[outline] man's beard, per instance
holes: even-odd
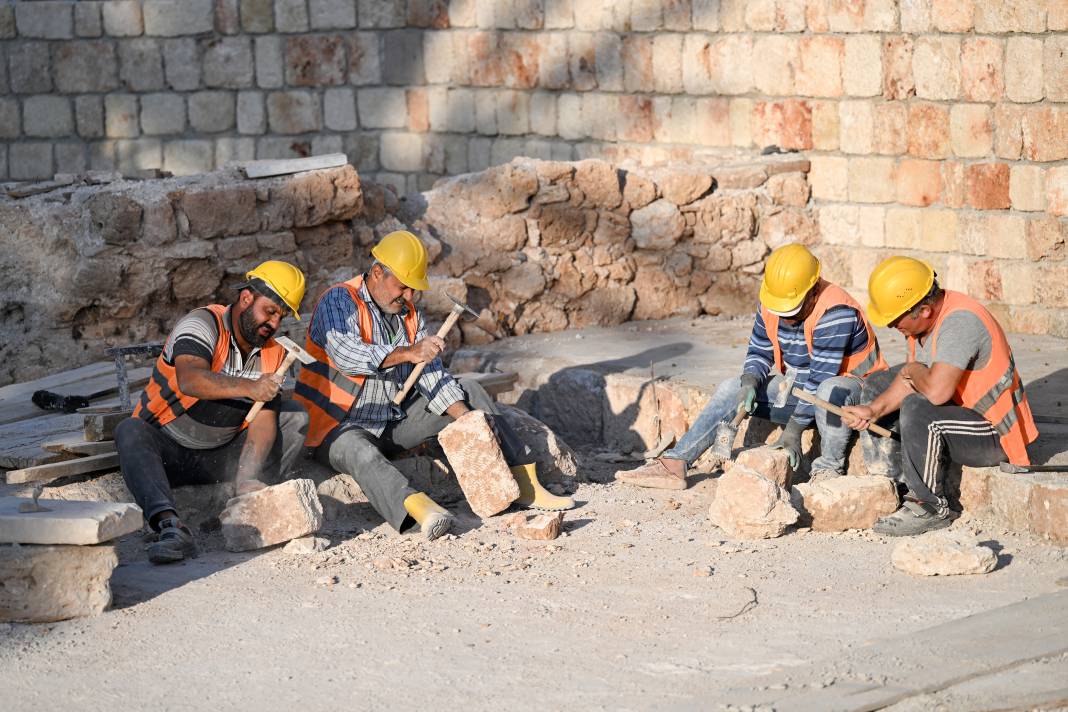
[[[251,309],[247,309],[239,316],[239,327],[242,337],[252,346],[258,348],[264,346],[269,339],[273,336],[275,329],[270,326],[269,322],[256,323],[253,315]],[[269,332],[266,336],[261,335],[260,330],[263,327],[267,328]]]

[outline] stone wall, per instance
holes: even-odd
[[[452,345],[486,343],[502,335],[683,315],[750,313],[763,259],[772,248],[792,238],[816,241],[816,223],[809,208],[808,161],[774,158],[755,163],[626,170],[596,159],[571,163],[518,159],[502,166],[441,181],[433,191],[399,197],[390,188],[361,180],[352,166],[250,181],[231,168],[195,176],[142,181],[92,173],[67,186],[21,199],[0,199],[0,385],[99,360],[107,346],[163,339],[181,313],[208,302],[230,303],[245,272],[264,259],[286,259],[303,268],[309,280],[303,310],[307,318],[321,289],[368,267],[370,245],[393,229],[410,228],[426,243],[431,260],[431,289],[422,296],[432,327],[453,307],[443,292],[467,301],[483,315],[450,334]],[[287,321],[284,331],[301,341],[304,322]]]
[[[978,294],[1012,330],[1068,335],[1064,216],[1068,213],[1068,42],[1068,5],[1062,0],[214,0],[37,1],[0,5],[0,92],[0,174],[27,179],[95,169],[161,168],[180,174],[204,171],[232,160],[345,151],[364,176],[407,192],[429,189],[438,177],[482,170],[520,155],[557,160],[599,158],[653,164],[777,148],[805,152],[812,162],[812,197],[830,276],[862,293],[872,264],[890,252],[909,252],[932,260],[946,285]]]

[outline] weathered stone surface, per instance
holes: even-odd
[[[107,545],[89,546],[76,546],[2,545],[0,552],[0,621],[7,622],[35,623],[56,621],[99,614],[111,604],[110,578],[119,561],[113,547]]]
[[[974,537],[967,533],[948,531],[937,531],[914,537],[905,538],[894,547],[890,558],[894,567],[903,572],[919,576],[982,574],[992,572],[997,565],[997,556],[991,548],[980,544]]]
[[[316,486],[311,479],[298,479],[267,487],[261,490],[233,498],[219,516],[226,548],[231,551],[244,551],[267,547],[311,534],[319,530],[323,521],[323,509],[316,493]]]
[[[787,528],[798,520],[798,514],[792,505],[785,490],[756,472],[743,467],[736,466],[719,478],[714,499],[711,505],[709,515],[712,522],[730,535],[742,538],[761,539],[781,536]]]
[[[663,197],[670,202],[680,206],[690,203],[699,198],[709,191],[712,186],[712,176],[707,174],[674,173],[668,176],[660,182],[660,187]]]
[[[438,440],[473,512],[484,519],[505,510],[519,495],[519,488],[511,473],[485,413],[475,410],[461,416],[439,433]]]
[[[734,457],[733,462],[724,463],[725,471],[737,466],[755,471],[786,490],[790,489],[793,471],[789,464],[789,457],[785,450],[778,450],[767,447],[757,447],[743,450]]]
[[[324,521],[332,521],[350,516],[353,512],[353,505],[367,504],[368,500],[354,479],[348,474],[341,473],[323,481],[317,488],[317,492],[323,511]]]
[[[516,434],[522,443],[530,448],[532,460],[538,464],[538,479],[543,484],[568,481],[576,478],[583,479],[578,470],[577,458],[571,447],[546,425],[519,408],[503,404],[498,406],[501,416]]]
[[[645,249],[667,249],[673,247],[686,229],[685,220],[675,204],[665,199],[660,199],[640,209],[636,210],[631,214],[632,236],[638,246]]]
[[[531,515],[518,514],[511,524],[517,537],[528,540],[543,541],[556,539],[560,533],[564,516],[564,512],[556,512]]]
[[[47,545],[92,545],[108,541],[139,530],[142,524],[142,515],[139,508],[132,504],[116,504],[85,501],[58,501],[41,504],[51,511],[27,513],[18,511],[21,504],[32,503],[32,499],[16,497],[0,497],[0,543],[38,544]]]
[[[283,553],[291,555],[305,555],[325,551],[329,546],[329,540],[322,537],[306,536],[289,541],[282,549]]]
[[[805,483],[794,486],[791,493],[794,505],[801,513],[802,521],[809,523],[813,530],[830,532],[869,528],[880,518],[894,512],[898,507],[898,497],[892,481],[886,477],[874,476],[843,476],[821,481],[815,484]]]

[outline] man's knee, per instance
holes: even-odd
[[[741,388],[740,377],[730,377],[720,382],[717,386],[713,397],[720,397],[737,393],[740,388]]]
[[[932,405],[926,397],[916,392],[905,397],[900,408],[901,427],[903,431],[918,425],[925,427],[932,419]]]
[[[822,382],[817,389],[816,396],[821,399],[836,405],[842,406],[855,399],[856,394],[861,390],[861,383],[856,379],[845,377],[832,377]]]
[[[457,380],[467,396],[467,403],[473,409],[481,410],[492,413],[497,411],[495,402],[477,379],[466,377],[461,377]]]
[[[280,404],[278,415],[278,426],[280,431],[288,435],[304,437],[307,433],[310,420],[308,413],[303,404],[293,400],[283,400]]]
[[[114,439],[118,450],[137,448],[147,442],[151,435],[151,425],[139,418],[130,417],[120,422],[114,430]]]

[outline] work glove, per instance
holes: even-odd
[[[749,415],[755,411],[756,403],[757,388],[760,382],[757,376],[749,373],[743,373],[740,379],[740,388],[737,395],[736,401],[735,412],[739,410],[745,410]]]
[[[803,432],[807,428],[792,418],[786,424],[778,441],[771,445],[771,449],[781,449],[787,451],[789,463],[791,468],[796,470],[800,463],[802,446],[801,441]]]

